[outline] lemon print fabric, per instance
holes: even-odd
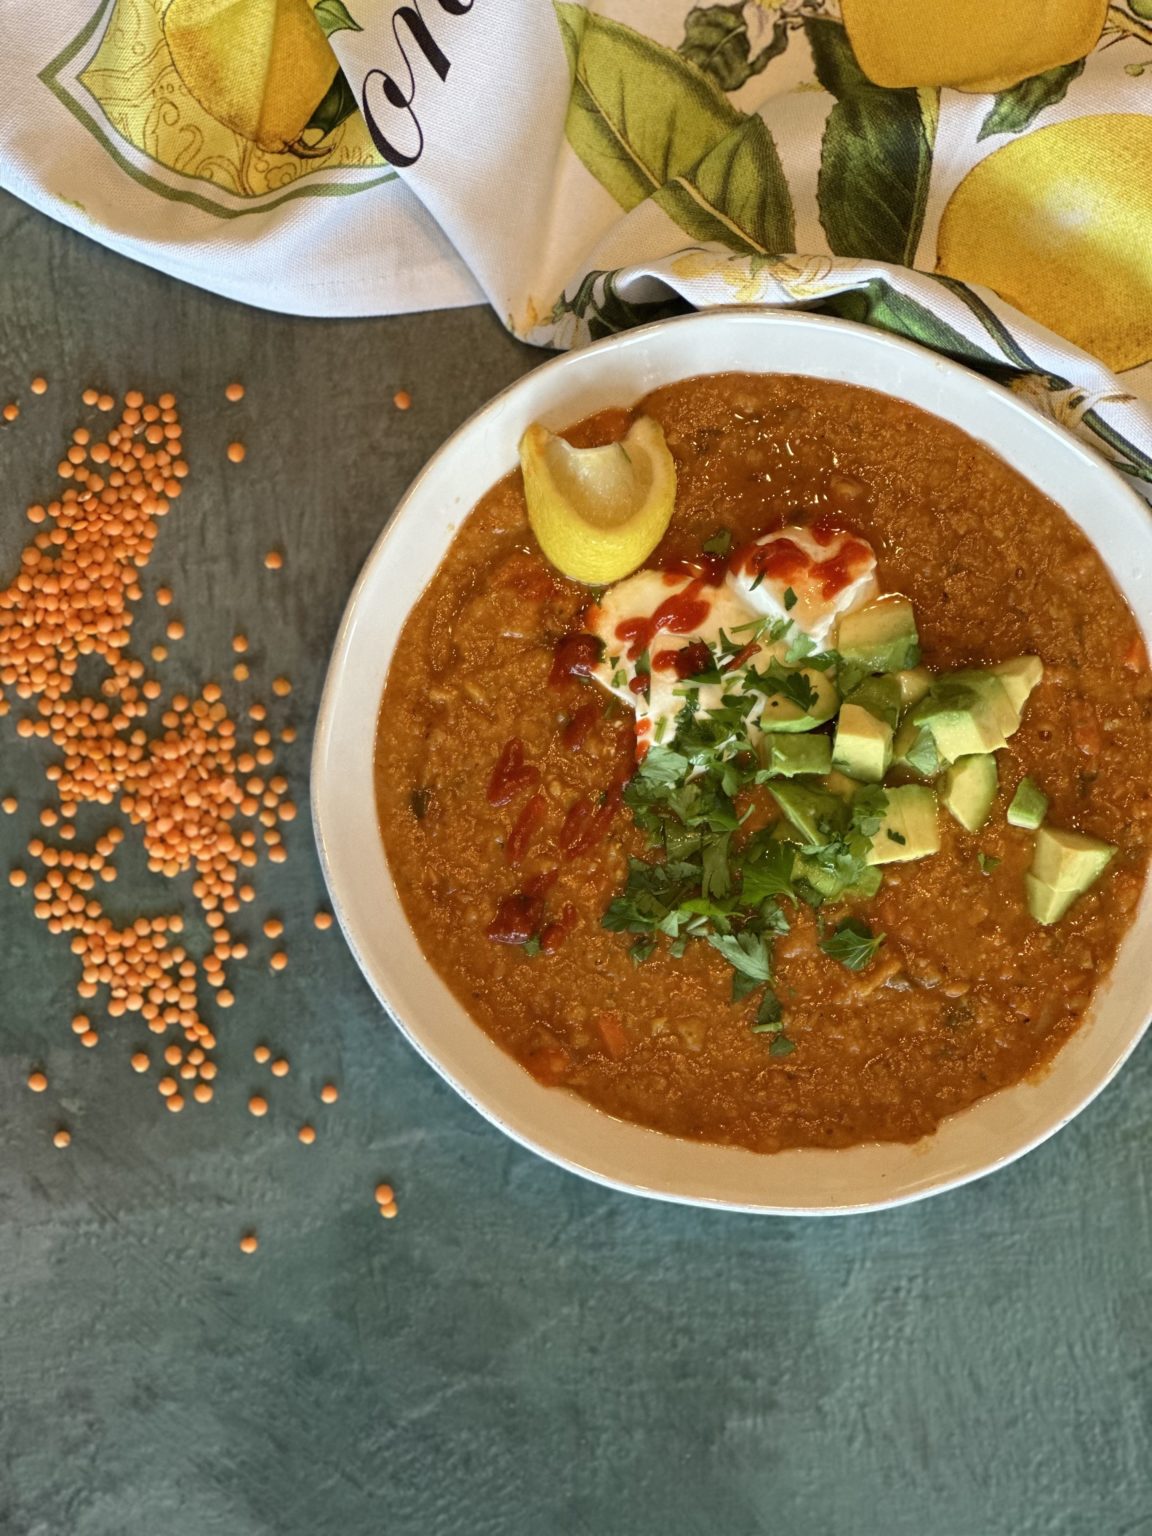
[[[96,103],[115,134],[157,166],[201,187],[185,193],[169,178],[156,177],[149,183],[167,197],[196,202],[200,207],[229,209],[232,199],[255,201],[280,196],[324,172],[344,178],[350,190],[383,165],[327,37],[333,31],[360,27],[341,0],[110,0],[99,44],[77,77],[78,86]],[[211,198],[212,187],[228,196],[217,205]]]
[[[842,18],[861,70],[873,83],[884,87],[943,86],[969,92],[998,93],[1026,79],[1083,58],[1096,46],[1107,18],[1108,0],[841,0]]]
[[[211,117],[267,151],[282,152],[296,145],[336,76],[336,59],[307,0],[171,0],[163,19],[163,30],[175,69],[189,92]]]
[[[598,447],[578,449],[537,423],[529,427],[520,442],[520,456],[529,522],[546,558],[569,579],[591,585],[606,585],[619,580],[643,564],[663,537],[675,507],[676,467],[659,422],[643,416],[631,425],[622,441]]]
[[[1107,114],[1070,119],[1015,138],[980,161],[962,180],[944,210],[938,237],[938,271],[951,277],[987,286],[1031,317],[1121,371],[1152,360],[1152,117],[1135,114]]]

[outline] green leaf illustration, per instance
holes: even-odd
[[[886,89],[872,84],[860,69],[842,24],[813,17],[804,21],[819,83],[837,99],[825,129],[817,191],[820,218],[833,255],[870,258],[906,265],[913,263],[922,225],[932,159],[918,92],[910,88]]]
[[[821,304],[821,310],[911,339],[963,361],[984,366],[1002,364],[1003,360],[970,341],[930,310],[896,289],[881,277],[870,279],[864,286],[830,297]]]
[[[655,201],[684,229],[698,240],[721,242],[735,251],[756,255],[775,254],[793,251],[795,242],[793,212],[790,194],[772,137],[760,116],[750,115],[742,126],[708,153],[692,173],[679,177],[655,194]]]
[[[317,0],[314,9],[314,14],[326,36],[330,37],[333,33],[343,30],[362,31],[363,29],[350,14],[342,0]]]
[[[1021,132],[1031,124],[1042,110],[1063,100],[1072,82],[1083,72],[1086,60],[1080,59],[1068,64],[1056,67],[1021,81],[996,95],[995,100],[979,131],[978,140],[1001,134]]]
[[[594,341],[611,334],[660,319],[691,312],[692,306],[677,295],[642,303],[626,300],[617,292],[615,271],[595,270],[586,274],[571,297],[562,295],[553,308],[551,319],[555,323],[571,313],[588,325],[590,340]]]
[[[559,3],[555,6],[574,79],[565,130],[570,143],[588,169],[626,211],[653,197],[675,221],[696,238],[718,240],[735,250],[765,253],[792,248],[792,204],[773,141],[761,119],[736,110],[708,76],[683,57],[619,23],[589,14],[581,5]]]
[[[775,22],[769,43],[753,58],[744,10],[744,0],[736,3],[694,7],[685,19],[685,36],[677,51],[714,80],[726,92],[737,90],[766,67],[770,61],[785,51],[789,35],[786,23],[780,18]]]
[[[580,4],[558,3],[556,9],[574,77],[566,125],[568,140],[585,165],[625,210],[635,207],[672,178],[692,170],[705,154],[743,120],[741,115],[709,79],[679,55],[619,23],[589,14]]]
[[[358,102],[342,70],[338,69],[331,86],[313,113],[300,136],[314,135],[316,140],[322,139],[358,110]]]

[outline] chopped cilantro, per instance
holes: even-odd
[[[752,1028],[757,1032],[780,1032],[783,1028],[782,1012],[780,1002],[774,991],[769,987],[762,996]]]
[[[881,945],[885,942],[885,934],[874,935],[869,925],[861,919],[850,917],[842,920],[836,927],[832,935],[820,940],[820,949],[850,970],[857,971],[865,969],[872,961]]]
[[[772,1056],[785,1057],[791,1054],[796,1048],[794,1042],[782,1034],[774,1036],[769,1049]]]
[[[726,556],[730,551],[732,544],[732,535],[730,530],[723,528],[703,543],[702,548],[704,553],[720,556]]]
[[[635,672],[637,676],[651,677],[651,659],[649,650],[646,648],[635,662]]]
[[[646,962],[654,952],[657,946],[657,941],[653,938],[637,938],[629,948],[629,956],[633,964],[638,967]]]
[[[797,595],[790,586],[785,591],[783,598],[784,607],[786,611],[791,611],[795,606],[798,601]]]
[[[764,580],[765,572],[763,567],[757,574],[750,586],[749,591],[755,591]]]
[[[982,851],[977,854],[977,861],[982,874],[989,876],[1002,861],[999,857],[993,856],[985,853]]]
[[[530,956],[535,956],[539,954],[541,950],[541,943],[539,934],[534,934],[524,941],[522,948],[524,954]]]
[[[898,845],[906,845],[907,841],[906,837],[902,834],[890,828],[886,832],[887,838]]]

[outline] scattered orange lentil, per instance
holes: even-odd
[[[263,931],[266,936],[273,939],[278,937],[284,932],[284,925],[281,920],[274,918],[268,918],[263,925]]]
[[[56,1148],[61,1149],[66,1148],[70,1145],[72,1140],[70,1131],[66,1128],[61,1127],[53,1134],[53,1144]]]
[[[249,642],[246,636],[242,633],[238,633],[233,637],[232,644],[233,651],[239,654],[245,653],[248,649]]]
[[[281,1057],[272,1062],[270,1068],[271,1073],[278,1078],[282,1078],[288,1074],[290,1069],[290,1064],[286,1058]]]
[[[251,1114],[256,1117],[262,1117],[267,1113],[268,1107],[267,1099],[260,1095],[252,1095],[248,1101],[248,1108]]]
[[[99,397],[99,393],[96,389],[89,387],[84,390],[81,397],[84,405],[95,406]],[[126,404],[131,405],[132,403],[131,399],[126,396]]]
[[[335,1084],[329,1081],[322,1086],[320,1096],[323,1103],[328,1104],[333,1104],[339,1099],[339,1091]]]
[[[29,1075],[27,1081],[27,1085],[32,1092],[39,1093],[44,1092],[48,1086],[48,1079],[45,1073],[40,1070],[34,1070]]]
[[[288,955],[283,951],[276,951],[270,958],[269,963],[272,970],[278,972],[286,968],[288,963]]]
[[[183,1059],[183,1052],[181,1047],[177,1043],[172,1043],[166,1047],[163,1054],[165,1062],[170,1066],[178,1066]]]
[[[333,924],[333,918],[331,913],[322,909],[315,914],[314,921],[314,925],[318,930],[325,931],[331,928]]]
[[[79,1036],[81,1044],[88,1048],[94,1048],[98,1043],[100,1038],[96,1030],[89,1029]]]
[[[167,647],[162,644],[156,644],[151,649],[151,654],[152,658],[155,662],[160,663],[167,659],[169,653]],[[157,695],[161,691],[157,684]]]
[[[375,1193],[376,1202],[380,1205],[385,1205],[394,1201],[394,1191],[392,1186],[387,1183],[381,1183],[376,1186]]]
[[[270,1061],[271,1057],[271,1051],[267,1045],[261,1044],[255,1047],[253,1051],[253,1059],[259,1064],[263,1065]]]
[[[175,641],[184,638],[186,632],[184,623],[179,620],[172,620],[166,627],[166,633],[168,638]]]
[[[185,1105],[185,1101],[182,1095],[177,1092],[169,1096],[166,1100],[166,1108],[170,1111],[175,1113],[182,1111]]]
[[[131,1058],[131,1065],[134,1071],[138,1073],[143,1073],[149,1070],[150,1066],[150,1059],[146,1052],[141,1050],[134,1053]]]
[[[42,376],[37,376],[31,380],[30,389],[36,395],[42,395],[47,391],[48,385],[46,379]]]
[[[289,679],[283,676],[279,676],[273,680],[272,689],[277,696],[284,697],[290,694],[292,690],[292,685]]]
[[[283,555],[278,551],[274,549],[267,552],[264,558],[265,566],[270,570],[278,570],[282,568],[283,562]]]
[[[216,993],[216,1001],[218,1005],[223,1008],[228,1008],[234,1005],[235,999],[234,995],[230,989],[222,988]]]
[[[232,672],[234,680],[242,682],[248,680],[250,673],[249,667],[245,663],[241,662],[234,665]]]
[[[214,1089],[206,1082],[201,1081],[196,1084],[192,1091],[194,1100],[199,1103],[206,1103],[212,1101],[214,1094]]]
[[[405,390],[398,390],[393,397],[393,403],[396,409],[403,411],[407,410],[411,407],[412,401],[409,392]]]
[[[246,456],[246,449],[245,445],[237,441],[229,444],[227,448],[227,457],[230,462],[237,464],[242,463]]]
[[[26,872],[18,867],[14,867],[9,874],[9,881],[12,886],[16,888],[21,888],[25,886],[28,878]]]
[[[10,423],[16,420],[20,414],[19,407],[15,402],[9,402],[3,408],[2,415],[4,421]]]
[[[242,1252],[247,1255],[255,1253],[258,1248],[258,1239],[255,1233],[250,1232],[245,1234],[241,1237],[239,1246]]]
[[[234,403],[244,398],[245,390],[243,384],[236,382],[232,382],[227,385],[225,389],[225,396],[227,400]]]
[[[381,1205],[378,1207],[380,1215],[384,1218],[389,1220],[395,1218],[398,1213],[398,1208],[395,1202]]]
[[[169,1075],[166,1075],[159,1080],[157,1086],[159,1092],[162,1096],[167,1097],[174,1095],[178,1090],[178,1084],[176,1079]]]
[[[161,586],[156,589],[155,598],[156,602],[162,606],[167,606],[171,604],[173,600],[173,594],[172,589],[166,586]]]
[[[115,397],[108,393],[103,393],[98,396],[96,403],[97,408],[103,412],[109,412],[115,407]]]
[[[312,1124],[304,1123],[297,1132],[299,1141],[305,1145],[312,1145],[316,1139],[316,1132]]]
[[[289,745],[296,740],[297,732],[295,727],[289,726],[283,729],[280,734],[281,741]]]

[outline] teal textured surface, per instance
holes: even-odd
[[[76,961],[33,917],[29,897],[0,880],[0,1531],[5,1536],[879,1536],[1134,1536],[1152,1530],[1151,1054],[1146,1045],[1102,1098],[1061,1135],[1003,1174],[943,1198],[883,1215],[817,1223],[729,1216],[642,1202],[576,1180],[513,1146],[443,1086],[380,1013],[339,935],[310,923],[324,896],[306,814],[309,738],[328,649],[357,570],[394,504],[429,452],[470,412],[541,358],[508,338],[487,311],[342,322],[295,321],[245,310],[135,267],[5,199],[0,200],[0,399],[21,398],[22,418],[0,432],[0,575],[7,581],[28,531],[24,505],[46,495],[83,386],[172,388],[180,396],[192,477],[162,532],[145,585],[172,584],[188,633],[163,668],[170,686],[219,677],[237,704],[286,672],[295,686],[279,713],[300,727],[287,769],[301,813],[248,921],[254,957],[235,971],[236,1006],[221,1021],[217,1100],[174,1117],[127,1062],[141,1030],[113,1019],[92,1052],[71,1036]],[[17,739],[12,716],[0,721],[0,794],[18,793],[19,813],[0,819],[0,873],[20,858],[43,800],[46,748]],[[116,910],[169,906],[172,895],[140,872],[110,888]],[[258,920],[273,911],[286,921],[287,971],[271,974]],[[250,636],[253,685],[228,683],[236,628]],[[251,1058],[260,1040],[289,1055],[292,1073],[276,1083]],[[400,1218],[381,1222],[372,1189],[384,1177],[396,1186]],[[166,614],[145,598],[137,640],[160,641]],[[257,1088],[272,1101],[264,1121],[244,1110]],[[38,1096],[24,1082],[39,1062],[51,1081]],[[227,407],[222,386],[238,377],[247,399]],[[56,1151],[50,1132],[65,1119],[74,1144]],[[249,445],[243,466],[224,460],[233,437]],[[267,574],[262,554],[283,547],[285,569]],[[339,1081],[340,1102],[321,1106],[319,1085]],[[260,1251],[245,1258],[237,1241],[253,1227]],[[309,1149],[294,1134],[306,1118],[319,1132]],[[40,402],[26,388],[37,372],[51,383]],[[410,412],[391,407],[395,388],[412,392]]]

